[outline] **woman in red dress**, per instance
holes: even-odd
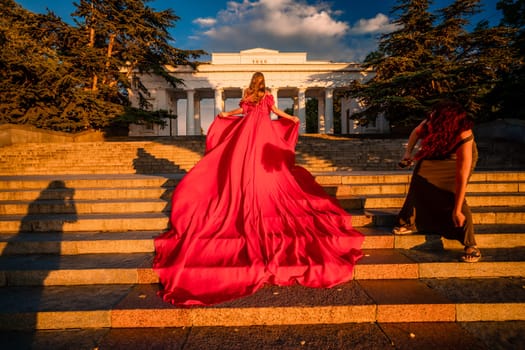
[[[154,239],[156,253],[153,266],[163,287],[160,293],[164,300],[175,305],[210,305],[252,294],[266,284],[286,286],[297,283],[305,286],[328,288],[351,280],[354,265],[361,256],[362,234],[351,227],[351,216],[334,199],[328,195],[307,170],[295,165],[295,147],[298,137],[298,119],[278,109],[266,88],[263,73],[256,72],[242,98],[239,109],[220,113],[209,128],[204,156],[178,184],[173,194],[169,230]],[[269,119],[272,111],[281,118],[277,120]]]

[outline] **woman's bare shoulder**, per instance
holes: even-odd
[[[462,131],[459,135],[459,139],[464,139],[469,137],[474,134],[473,133],[472,129],[470,129]]]

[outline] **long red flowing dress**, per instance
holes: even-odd
[[[335,199],[328,195],[307,170],[295,165],[295,148],[298,138],[298,124],[287,119],[271,120],[269,116],[275,99],[267,93],[258,104],[241,102],[244,117],[216,118],[210,127],[207,137],[205,155],[184,177],[176,187],[173,195],[169,230],[155,238],[155,256],[153,266],[163,287],[159,293],[164,300],[175,305],[210,305],[252,294],[266,284],[289,285],[296,283],[311,287],[332,287],[352,279],[353,267],[361,256],[362,234],[352,228],[350,216]]]

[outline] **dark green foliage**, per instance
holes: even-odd
[[[69,26],[51,12],[44,15],[34,14],[22,8],[11,0],[1,0],[0,28],[0,123],[28,124],[41,128],[73,132],[88,129],[106,129],[115,123],[119,125],[145,121],[163,124],[158,112],[147,112],[149,106],[146,100],[149,92],[134,78],[135,73],[148,71],[162,76],[173,86],[177,86],[182,82],[165,71],[164,65],[196,64],[192,60],[205,52],[180,50],[169,45],[172,40],[167,30],[179,19],[171,10],[157,12],[145,5],[150,0],[80,1],[75,12],[76,26]],[[132,82],[142,88],[138,97],[142,110],[130,107],[129,87]]]
[[[364,66],[374,68],[376,75],[368,82],[363,83],[357,82],[351,87],[349,95],[363,100],[368,108],[361,113],[353,116],[357,119],[375,119],[377,115],[383,113],[389,120],[392,127],[399,127],[416,124],[424,118],[431,105],[443,98],[455,99],[461,102],[473,116],[480,118],[489,118],[492,107],[486,101],[486,97],[508,70],[513,56],[509,43],[509,33],[513,31],[505,26],[489,28],[486,23],[480,23],[474,30],[468,31],[469,18],[479,11],[479,0],[457,0],[448,6],[433,13],[429,11],[430,0],[399,0],[392,13],[398,15],[394,22],[398,29],[381,37],[378,51],[369,54]]]
[[[501,10],[503,14],[502,24],[515,30],[511,33],[511,45],[514,50],[514,55],[511,62],[509,71],[504,74],[502,79],[496,87],[488,96],[487,100],[493,107],[495,115],[502,118],[510,117],[525,120],[525,110],[522,106],[525,99],[525,0],[502,0],[497,3],[497,8]]]
[[[305,132],[308,133],[317,133],[318,131],[318,100],[314,98],[307,98],[306,101],[305,113],[306,117],[306,128]]]

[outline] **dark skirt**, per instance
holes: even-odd
[[[456,158],[453,156],[446,159],[425,159],[418,161],[414,169],[408,193],[403,206],[396,219],[396,225],[408,227],[421,233],[438,234],[448,239],[457,240],[467,247],[476,245],[474,230],[471,211],[466,201],[462,204],[462,212],[467,218],[463,227],[455,227],[452,217],[455,199]],[[477,150],[474,144],[472,170],[477,162]]]

